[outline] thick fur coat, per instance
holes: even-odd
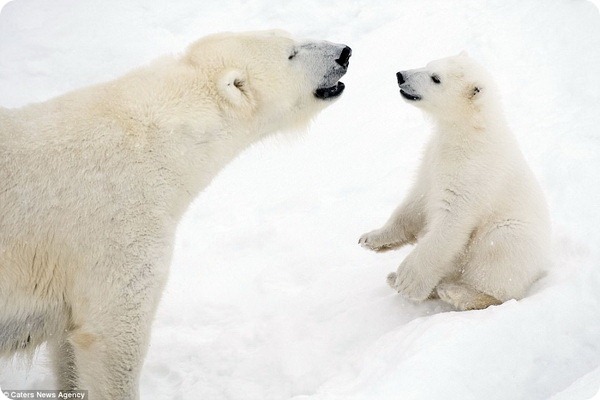
[[[416,301],[438,296],[461,310],[482,308],[508,300],[522,298],[532,283],[541,276],[549,261],[550,227],[546,204],[541,190],[502,114],[496,89],[488,73],[465,54],[432,62],[424,68],[399,72],[397,76],[401,94],[406,101],[420,108],[433,119],[435,128],[425,150],[415,183],[404,200],[382,228],[363,235],[358,242],[365,247],[379,251],[411,244],[417,245],[395,272],[388,276],[388,283],[400,293]]]
[[[11,110],[0,108],[0,356],[9,356],[19,351],[31,351],[47,340],[61,389],[87,389],[95,400],[137,399],[138,379],[149,338],[151,322],[167,278],[177,223],[194,197],[209,184],[219,170],[250,144],[278,130],[302,127],[344,90],[338,79],[346,72],[350,50],[347,46],[320,41],[295,41],[285,33],[269,32],[212,35],[191,45],[183,56],[165,58],[113,81],[78,90],[45,102]]]

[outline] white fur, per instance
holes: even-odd
[[[212,35],[193,44],[181,58],[165,58],[114,81],[78,90],[46,102],[12,110],[0,109],[0,356],[10,356],[19,350],[30,351],[47,340],[61,389],[88,389],[93,400],[137,399],[138,378],[149,337],[151,322],[167,277],[176,226],[191,201],[231,159],[255,141],[281,129],[303,126],[331,101],[315,98],[314,91],[322,85],[331,85],[346,71],[335,61],[344,46],[325,42],[297,42],[278,31]]]
[[[461,309],[484,308],[491,304],[522,298],[533,281],[539,278],[548,263],[550,227],[546,205],[541,191],[502,115],[496,90],[491,79],[484,70],[464,54],[432,62],[424,68],[401,72],[405,82],[399,85],[402,91],[420,99],[407,101],[423,110],[434,119],[435,127],[418,172],[416,182],[405,199],[382,228],[363,235],[358,242],[364,246],[377,251],[400,247],[408,243],[418,243],[414,249],[388,278],[390,285],[408,298],[418,301],[437,296]]]

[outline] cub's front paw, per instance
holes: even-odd
[[[396,273],[390,273],[387,278],[388,284],[399,293],[411,300],[416,301],[422,301],[428,298],[431,294],[439,280],[433,274],[429,274],[425,267],[416,263],[415,258],[411,252],[403,262],[398,269]]]
[[[394,240],[388,232],[382,229],[378,229],[362,235],[359,240],[358,243],[363,247],[374,251],[381,252],[398,248],[402,246],[405,242],[401,240]]]

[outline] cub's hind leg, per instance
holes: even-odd
[[[466,284],[456,281],[443,281],[436,288],[436,292],[440,299],[452,305],[457,309],[462,311],[484,309],[492,305],[498,305],[502,303],[501,301],[492,296],[475,289]]]
[[[461,274],[458,279],[463,284],[480,292],[488,294],[503,302],[512,299],[522,299],[526,294],[528,289],[534,281],[540,278],[547,263],[547,254],[543,238],[538,237],[528,224],[515,220],[505,220],[482,227],[473,238],[468,247],[468,251],[460,268]]]

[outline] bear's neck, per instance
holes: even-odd
[[[258,135],[254,132],[250,132],[246,135],[240,135],[240,132],[231,132],[226,129],[206,133],[203,139],[182,146],[179,156],[175,155],[171,160],[164,160],[171,165],[167,168],[172,169],[174,182],[173,189],[171,196],[172,214],[178,217],[182,215],[192,202],[213,180],[220,172],[242,152],[258,140]]]
[[[176,100],[143,96],[128,92],[119,95],[126,100],[113,102],[117,110],[111,114],[120,116],[118,123],[125,132],[136,132],[134,142],[139,142],[139,146],[146,149],[139,162],[146,164],[146,183],[140,190],[140,196],[156,204],[162,204],[161,208],[175,219],[179,219],[198,194],[209,185],[216,175],[240,153],[264,136],[264,128],[242,116],[222,110],[210,96],[197,95],[208,91],[203,88],[194,88],[192,84],[177,89],[178,96],[170,96]],[[173,88],[163,88],[152,92],[159,93]],[[152,84],[159,86],[166,84],[158,80]],[[134,97],[144,99],[135,102],[128,97]],[[138,104],[134,109],[129,104]],[[160,190],[156,187],[160,182]]]
[[[506,125],[501,108],[496,104],[487,104],[485,107],[473,104],[468,104],[440,115],[433,115],[432,117],[437,131],[443,132],[447,135],[471,135],[498,130],[503,130]]]
[[[440,118],[434,119],[435,128],[434,133],[435,138],[433,142],[438,143],[439,149],[453,149],[463,154],[468,154],[473,151],[480,153],[482,148],[493,149],[497,149],[515,141],[508,128],[500,108],[491,108],[480,109],[476,112],[455,114],[462,116],[459,118]]]

